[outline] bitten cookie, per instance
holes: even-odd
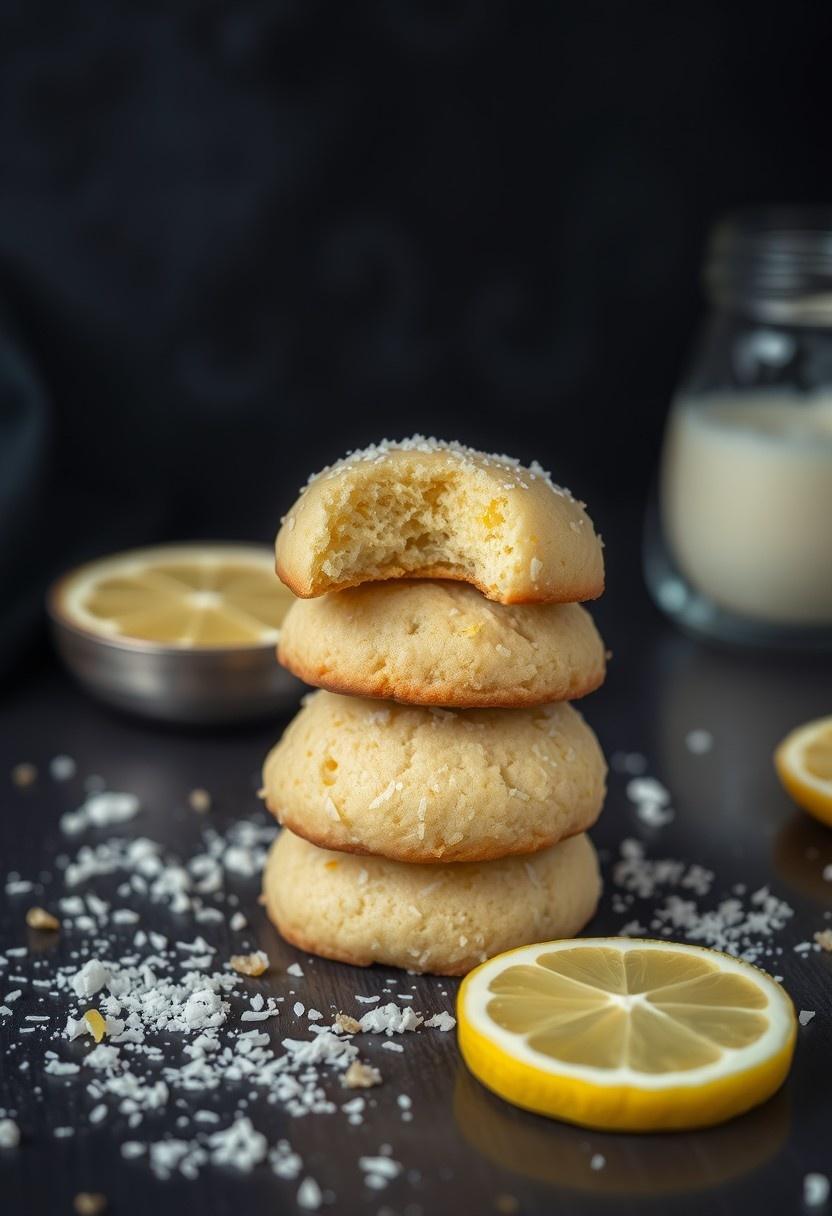
[[[506,456],[491,456],[460,445],[416,436],[396,443],[388,442],[351,454],[312,479],[285,518],[276,541],[277,573],[296,595],[307,598],[362,583],[414,575],[470,582],[489,598],[503,603],[574,602],[597,598],[604,589],[603,548],[583,507],[568,491],[556,486],[539,466],[525,468]]]
[[[460,976],[491,955],[523,944],[576,935],[594,914],[601,888],[595,850],[586,835],[579,835],[528,858],[510,858],[479,864],[412,866],[375,857],[363,858],[322,850],[284,829],[270,851],[265,870],[263,890],[268,914],[284,938],[301,949],[358,966],[380,963],[422,972]]]
[[[462,583],[398,580],[384,583],[371,583],[308,600],[296,600],[283,622],[278,653],[281,663],[307,683],[348,694],[389,699],[404,703],[450,707],[518,707],[574,699],[592,691],[602,683],[605,672],[604,645],[588,613],[577,604],[501,605],[484,598],[475,588]]]
[[[565,702],[518,710],[489,709],[456,711],[413,707],[318,692],[311,695],[266,760],[262,779],[268,808],[295,833],[320,846],[411,862],[481,861],[516,853],[531,853],[589,828],[596,820],[604,799],[606,766],[596,738],[579,713]]]

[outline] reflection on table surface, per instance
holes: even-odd
[[[486,1090],[461,1063],[456,1072],[453,1103],[455,1120],[466,1142],[488,1161],[534,1181],[546,1183],[565,1191],[619,1197],[645,1197],[679,1195],[719,1186],[765,1164],[784,1147],[791,1119],[788,1095],[783,1089],[760,1108],[716,1128],[684,1133],[677,1132],[637,1136],[590,1131],[517,1110]],[[603,1169],[592,1169],[590,1163],[594,1153],[605,1157]]]
[[[776,835],[773,847],[773,862],[778,878],[805,897],[827,908],[832,908],[832,883],[823,877],[824,869],[832,865],[832,829],[822,825],[800,810],[796,810]]]

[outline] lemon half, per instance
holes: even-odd
[[[484,1085],[514,1104],[545,1115],[597,1129],[639,1131],[702,1127],[721,1122],[762,1102],[778,1089],[788,1072],[797,1034],[793,1004],[779,984],[755,967],[719,952],[685,944],[633,939],[605,938],[556,941],[523,947],[495,957],[468,974],[458,995],[458,1033],[461,1052],[469,1068]]]
[[[800,806],[823,823],[832,826],[832,716],[810,722],[792,731],[781,743],[775,753],[775,766],[784,788]]]
[[[165,546],[136,550],[101,559],[81,567],[59,583],[52,598],[55,610],[73,626],[105,638],[180,648],[257,647],[276,644],[283,619],[294,598],[275,575],[271,548],[234,544],[197,544]]]

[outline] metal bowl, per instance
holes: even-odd
[[[255,719],[296,706],[305,686],[277,663],[274,643],[220,647],[185,647],[102,635],[77,624],[65,610],[65,590],[86,566],[62,576],[50,589],[46,600],[52,632],[60,656],[82,687],[101,700],[117,708],[160,721],[198,725],[225,724]]]

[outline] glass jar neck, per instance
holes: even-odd
[[[832,326],[832,209],[771,209],[735,216],[718,225],[711,235],[705,264],[704,277],[708,294],[716,306],[769,322],[801,326]]]

